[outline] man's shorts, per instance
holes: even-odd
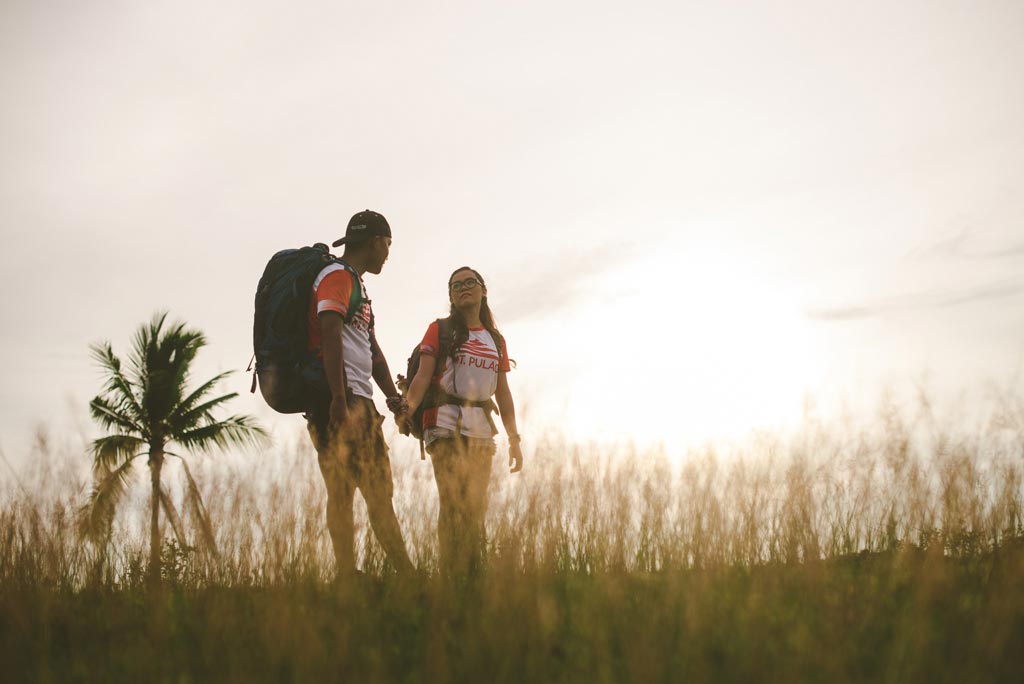
[[[388,452],[382,429],[384,418],[377,410],[372,399],[350,394],[348,401],[349,413],[356,412],[349,424],[355,429],[345,432],[339,431],[332,435],[329,426],[329,403],[318,402],[306,415],[309,433],[317,450],[321,469],[325,477],[336,468],[340,475],[349,479],[361,489],[375,488],[391,496],[393,492],[393,483]]]

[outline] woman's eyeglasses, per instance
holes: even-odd
[[[471,289],[480,284],[480,281],[475,278],[469,278],[464,280],[452,282],[450,286],[451,291],[458,292],[464,289]]]

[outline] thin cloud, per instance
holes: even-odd
[[[811,319],[825,321],[850,320],[868,318],[886,314],[924,309],[948,308],[977,303],[998,301],[1024,294],[1024,282],[1012,281],[952,292],[938,293],[920,293],[881,299],[862,304],[814,308],[808,310],[806,315]]]
[[[1024,242],[1016,245],[1010,246],[985,253],[986,257],[992,258],[1011,257],[1024,256]]]
[[[527,317],[543,315],[573,307],[586,293],[585,282],[590,278],[633,259],[639,254],[638,247],[615,243],[594,247],[581,252],[563,253],[541,264],[535,263],[516,276],[505,279],[508,283],[515,283],[509,288],[504,288],[500,299],[495,305],[503,321],[519,320]]]
[[[963,255],[964,246],[971,236],[972,232],[968,229],[963,229],[957,235],[941,239],[913,250],[905,256],[910,259],[924,259],[938,256],[941,257],[958,257]]]
[[[1024,255],[1024,242],[1011,243],[993,247],[979,247],[977,243],[984,235],[978,231],[968,229],[964,229],[954,236],[938,240],[932,243],[916,249],[907,254],[908,259],[925,259],[937,257],[965,259],[970,260],[985,260],[1020,257]]]

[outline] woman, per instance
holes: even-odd
[[[522,470],[522,457],[513,401],[507,380],[510,365],[504,340],[496,327],[487,300],[487,288],[481,275],[471,268],[462,266],[451,275],[448,282],[450,316],[431,323],[421,343],[419,367],[406,395],[407,409],[401,416],[406,420],[423,403],[423,437],[433,465],[440,503],[438,528],[441,570],[451,577],[465,577],[478,566],[485,539],[484,522],[487,504],[487,490],[497,430],[490,415],[495,401],[509,440],[509,464],[513,473]]]

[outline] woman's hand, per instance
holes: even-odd
[[[507,379],[507,372],[499,371],[495,398],[502,421],[509,439],[509,464],[511,473],[519,472],[522,468],[523,458],[520,443],[521,438],[516,423],[514,403]]]
[[[394,414],[395,423],[401,434],[406,435],[411,434],[411,414],[408,410],[408,406],[404,406]]]
[[[510,473],[516,473],[522,471],[523,459],[520,442],[517,438],[516,440],[510,441],[509,447],[509,459]]]

